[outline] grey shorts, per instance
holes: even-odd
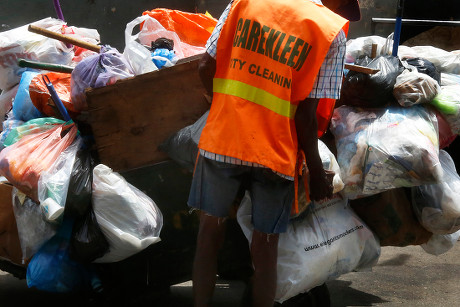
[[[252,205],[252,222],[256,230],[265,233],[281,233],[286,231],[294,197],[294,185],[293,181],[285,179],[266,168],[230,164],[207,159],[200,155],[196,164],[188,204],[192,208],[199,209],[213,216],[220,217],[228,217],[231,208],[235,201],[243,196],[246,190],[250,193]]]

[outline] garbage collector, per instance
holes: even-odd
[[[332,184],[323,169],[318,150],[316,110],[320,98],[339,98],[340,93],[349,20],[355,21],[361,19],[358,0],[324,0],[323,4],[318,0],[233,0],[225,9],[207,43],[207,50],[200,63],[200,76],[212,100],[210,112],[199,142],[200,153],[197,159],[188,203],[190,207],[200,209],[200,223],[193,269],[193,290],[195,307],[210,306],[216,280],[218,252],[224,240],[226,218],[238,194],[244,190],[249,191],[252,204],[252,221],[254,228],[250,248],[254,272],[252,279],[252,306],[273,306],[276,292],[278,234],[286,231],[294,198],[294,178],[299,167],[299,152],[303,151],[310,176],[310,199],[319,200],[332,196]]]

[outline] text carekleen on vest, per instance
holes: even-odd
[[[348,21],[324,7],[307,0],[235,0],[223,28],[217,45],[216,72],[213,84],[213,101],[206,125],[200,139],[199,147],[210,152],[260,164],[285,175],[294,176],[297,153],[297,137],[295,129],[294,117],[298,103],[307,98],[313,86],[317,74],[333,40],[341,29],[348,30]]]

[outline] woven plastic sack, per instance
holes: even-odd
[[[65,44],[61,41],[28,31],[28,24],[8,31],[0,32],[0,90],[6,90],[19,83],[22,73],[27,69],[18,66],[18,59],[28,59],[45,63],[66,64],[70,63],[74,54],[71,48],[67,48]],[[49,17],[32,23],[34,25],[52,31],[58,32],[66,24],[61,20]]]
[[[302,219],[292,221],[288,226],[287,231],[279,235],[277,267],[277,282],[276,301],[281,303],[290,298],[307,291],[329,280],[333,280],[344,274],[354,271],[363,271],[370,270],[377,262],[380,255],[380,247],[378,239],[348,205],[348,200],[341,198],[337,193],[332,198],[321,203],[313,202],[310,206],[308,214]],[[251,220],[251,200],[246,193],[237,214],[237,219],[247,239],[251,242],[253,227]]]

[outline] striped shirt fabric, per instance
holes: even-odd
[[[313,88],[308,97],[309,98],[325,98],[338,99],[340,95],[343,74],[345,51],[346,53],[346,36],[342,29],[332,42],[324,61],[316,78]],[[222,27],[226,20],[230,10],[233,0],[227,6],[220,17],[213,31],[206,44],[206,52],[215,59],[218,40]],[[207,158],[220,162],[255,167],[266,167],[257,163],[245,161],[231,157],[220,155],[200,149],[200,154]],[[293,180],[294,178],[277,172],[277,174],[286,179]],[[322,4],[320,0],[307,0],[318,4]]]

